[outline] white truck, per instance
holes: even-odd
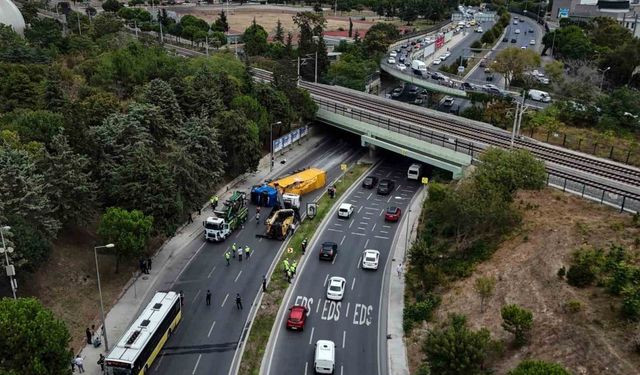
[[[426,73],[427,69],[426,63],[422,62],[424,61],[418,60],[417,59],[412,61],[411,66],[412,69],[415,74],[419,74],[421,75],[424,73]]]

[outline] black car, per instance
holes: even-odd
[[[508,38],[506,37],[502,39],[502,42],[508,42]]]
[[[513,38],[511,39],[511,43],[517,43],[517,39]]]
[[[475,85],[472,84],[468,82],[464,82],[462,85],[464,90],[474,90],[476,88]]]
[[[321,247],[319,255],[319,259],[322,260],[333,260],[337,254],[338,250],[338,246],[336,243],[327,241],[329,242],[322,242]]]
[[[408,94],[411,95],[416,95],[418,91],[418,88],[415,86],[411,86],[409,89]]]
[[[362,185],[363,188],[372,189],[376,186],[378,182],[378,178],[374,176],[368,176],[363,180]]]
[[[394,181],[388,179],[384,179],[380,181],[380,182],[377,189],[377,193],[381,195],[387,195],[391,193],[394,189],[395,185]]]

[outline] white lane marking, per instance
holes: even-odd
[[[192,375],[196,373],[197,368],[202,356],[202,354],[199,355],[193,370],[192,373]]]
[[[364,227],[358,227],[357,229],[359,230],[366,231],[366,227],[362,228]]]
[[[380,216],[382,216],[384,212],[384,209],[382,209],[379,215]]]
[[[340,245],[341,247],[343,243],[346,238],[346,236],[345,234],[340,242]]]
[[[387,225],[383,225],[384,228],[391,228],[391,226]]]
[[[359,257],[357,265],[357,269],[359,269],[361,264],[362,259],[362,255],[361,257]]]
[[[343,349],[345,348],[346,336],[346,331],[343,331],[342,347]]]
[[[262,242],[263,238],[261,238],[263,237],[259,238],[258,242]]]
[[[369,242],[369,238],[368,237],[365,243],[365,246],[363,247],[367,248]]]
[[[388,234],[388,231],[386,231],[380,230],[379,233]]]
[[[337,253],[336,253],[333,258],[332,260],[332,264],[335,264],[335,261],[337,257]]]
[[[342,225],[343,224],[335,223],[332,225],[341,227]]]
[[[390,196],[388,200],[387,199],[387,203],[391,203],[390,202],[393,197],[394,196]]]
[[[360,213],[361,209],[362,211],[363,206],[360,206],[360,207],[357,212],[358,213]]]
[[[208,275],[208,279],[209,277],[210,279],[212,274],[216,268],[216,266],[214,266]]]
[[[343,365],[341,365],[341,366],[340,369],[341,367],[340,375],[343,375]]]
[[[365,210],[370,210],[377,211],[377,208],[367,207],[365,207]]]
[[[304,375],[307,375],[308,371],[308,362],[305,362],[305,368]]]
[[[395,171],[392,170],[390,171],[389,172],[385,177],[387,177],[391,176],[391,174]]]
[[[339,230],[331,228],[327,228],[328,231],[341,232],[343,231],[341,230]]]
[[[215,327],[216,323],[216,321],[213,321],[213,322],[208,333],[207,337],[210,337],[211,334],[214,327]]]
[[[378,206],[378,203],[373,202],[369,203],[373,206]]]
[[[353,290],[355,285],[356,278],[354,276],[352,283],[351,290]]]
[[[221,306],[221,307],[225,307],[224,306],[228,298],[229,294],[227,293],[225,297]]]
[[[318,302],[316,309],[316,315],[319,311],[319,306],[320,308],[322,298],[320,298],[319,297]]]
[[[328,280],[329,274],[327,274],[325,278],[324,284],[322,285],[326,286]]]
[[[366,222],[361,222],[363,221],[359,222],[359,224],[364,225],[368,225],[368,223]]]
[[[389,237],[381,236],[376,236],[378,235],[374,236],[375,238],[384,239],[389,239]]]
[[[350,302],[348,302],[346,312],[346,317],[348,318],[350,306]]]
[[[361,233],[351,232],[352,235],[356,235],[363,236],[366,234]]]
[[[367,198],[368,201],[371,197],[372,195],[372,194],[371,192]]]
[[[353,226],[354,221],[351,221],[349,225],[349,228],[351,228],[352,224]]]
[[[234,280],[234,283],[237,282],[237,281],[240,276],[242,272],[242,270],[240,270],[240,271]]]
[[[398,191],[400,189],[401,185],[399,184],[395,190],[396,191]]]
[[[372,229],[372,231],[375,231],[375,226],[376,228],[377,223],[374,223],[374,225]]]
[[[198,290],[198,291],[195,296],[192,302],[192,303],[196,303],[194,302],[196,301],[198,297],[201,292],[201,290]]]
[[[315,327],[312,327],[312,328],[309,340],[309,345],[311,345],[313,340],[313,336]]]

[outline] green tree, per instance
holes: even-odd
[[[540,65],[540,56],[532,50],[513,47],[508,48],[504,49],[497,54],[496,59],[491,65],[491,68],[495,71],[504,75],[505,77],[505,89],[507,89],[514,78],[519,77],[526,71]]]
[[[33,20],[29,27],[25,31],[25,38],[33,45],[43,48],[58,47],[62,45],[63,36],[62,33],[62,27],[58,21],[50,18],[38,18]]]
[[[256,23],[255,17],[252,24],[247,28],[243,34],[242,39],[245,45],[245,52],[250,56],[254,56],[261,55],[265,54],[268,49],[267,37],[268,35],[264,28]]]
[[[621,312],[624,317],[633,321],[640,321],[640,288],[636,285],[633,285],[626,287],[622,290],[622,294],[623,298]]]
[[[257,126],[254,122],[250,121],[240,112],[232,110],[221,112],[215,120],[220,135],[222,139],[234,140],[231,142],[223,142],[222,147],[226,156],[226,172],[230,175],[235,176],[246,172],[255,171],[258,165],[261,155],[259,139],[259,130]]]
[[[118,12],[119,9],[123,7],[123,6],[119,1],[115,0],[107,0],[103,2],[102,6],[103,10],[104,10],[108,12]]]
[[[64,118],[61,114],[43,110],[18,110],[7,114],[2,118],[0,118],[0,128],[7,129],[17,132],[23,142],[35,141],[48,145],[52,140],[54,136],[62,132],[65,123]]]
[[[340,60],[330,65],[327,77],[328,81],[336,85],[345,87],[361,91],[364,91],[367,82],[367,78],[377,70],[377,64],[375,60],[365,59],[361,59],[351,53],[347,53],[342,56]]]
[[[313,39],[314,36],[320,37],[326,25],[326,20],[322,14],[323,13],[315,13],[307,11],[305,12],[298,12],[293,18],[294,23],[298,26],[299,30],[298,51],[299,56],[305,56],[317,51],[317,46]]]
[[[172,88],[168,83],[160,79],[154,79],[144,86],[142,94],[142,101],[148,104],[154,105],[158,107],[162,115],[169,125],[173,127],[180,127],[183,121],[183,114]]]
[[[284,36],[284,29],[280,20],[279,18],[277,21],[277,23],[274,37],[274,41],[277,42],[279,42],[283,44],[285,43]]]
[[[142,255],[146,250],[154,220],[152,216],[145,216],[143,212],[136,210],[128,211],[118,207],[109,207],[102,216],[99,224],[97,232],[104,243],[111,243],[115,244],[114,251],[116,255],[116,267],[115,272],[119,272],[119,264],[122,259],[134,259]]]
[[[488,330],[483,328],[477,331],[473,331],[467,327],[466,317],[459,315],[451,315],[447,324],[442,328],[429,331],[423,345],[423,350],[432,373],[443,375],[478,375],[483,373],[484,364],[489,354],[492,341]]]
[[[548,362],[537,360],[523,360],[517,367],[512,370],[508,372],[508,375],[571,375],[571,373],[567,370],[561,366],[555,363]]]
[[[364,39],[363,44],[364,48],[369,55],[370,56],[385,54],[390,44],[399,36],[399,32],[395,25],[388,23],[375,23],[368,31]]]
[[[34,227],[31,222],[19,217],[14,216],[10,216],[5,220],[11,227],[10,233],[4,233],[5,241],[9,241],[8,246],[12,246],[17,250],[9,255],[12,264],[16,266],[19,270],[25,270],[29,272],[36,272],[40,266],[46,262],[50,255],[52,247],[47,235],[41,232]]]
[[[38,13],[39,3],[36,1],[31,0],[26,2],[25,2],[20,10],[26,24],[30,24],[35,20],[38,18]]]
[[[553,82],[557,82],[563,79],[564,71],[564,64],[560,61],[554,60],[544,65],[544,70],[545,72]]]
[[[0,366],[0,372],[8,374],[50,375],[59,374],[71,374],[70,364],[71,358],[68,346],[71,338],[67,329],[62,321],[58,319],[35,298],[22,298],[15,300],[3,297],[0,301],[0,330],[3,338],[0,342],[0,355],[3,360]]]
[[[7,75],[0,75],[0,111],[7,112],[11,111],[17,108],[34,108],[39,96],[37,87],[30,76],[23,72],[12,69]]]
[[[92,25],[92,34],[95,39],[97,39],[110,34],[115,34],[119,32],[123,29],[123,24],[114,13],[102,13],[93,18]]]
[[[270,133],[269,114],[266,108],[258,102],[258,100],[253,97],[245,95],[235,97],[231,103],[231,109],[241,112],[248,119],[256,124],[259,130],[260,144],[265,145],[269,144]]]
[[[533,314],[528,310],[514,304],[502,306],[501,315],[503,320],[502,327],[508,332],[514,334],[515,338],[515,344],[519,346],[523,345],[527,342],[529,334],[533,324]]]
[[[474,284],[474,288],[480,297],[481,301],[481,312],[484,313],[484,306],[486,299],[490,298],[494,293],[496,281],[495,277],[479,277]]]
[[[218,17],[214,22],[211,27],[214,31],[219,31],[225,33],[229,31],[229,26],[226,14],[222,9]]]

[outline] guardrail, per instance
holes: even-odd
[[[420,140],[471,156],[476,164],[485,149],[469,142],[450,137],[445,134],[419,126],[409,124],[405,122],[374,114],[368,111],[352,108],[334,101],[324,99],[314,96],[315,101],[321,109],[346,117]],[[569,175],[562,171],[555,168],[551,165],[546,165],[547,175],[546,185],[560,189],[564,192],[569,192],[599,203],[608,205],[630,213],[640,212],[640,195],[628,192],[575,176]]]

